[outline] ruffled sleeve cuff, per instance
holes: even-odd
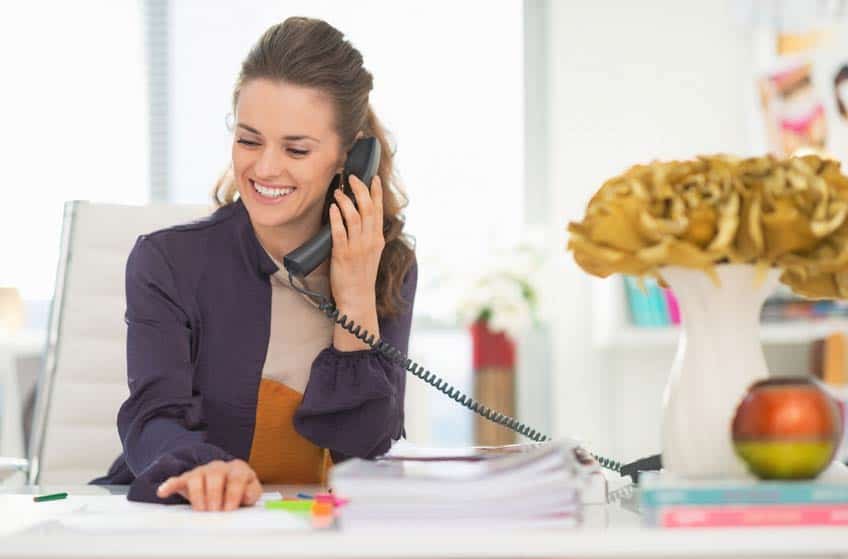
[[[404,370],[375,349],[340,351],[331,345],[320,352],[313,362],[310,378],[305,390],[302,402],[294,416],[294,426],[298,433],[319,446],[331,449],[336,457],[343,455],[370,458],[384,453],[390,448],[392,438],[400,438],[403,422],[402,402]]]

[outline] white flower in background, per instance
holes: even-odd
[[[460,288],[456,311],[458,319],[465,325],[469,325],[480,319],[487,320],[489,329],[495,332],[504,332],[515,340],[521,332],[538,322],[540,317],[538,303],[543,262],[541,242],[525,240],[513,247],[493,252],[489,261],[480,266]]]

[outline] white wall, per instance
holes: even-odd
[[[552,198],[550,208],[551,251],[558,265],[553,278],[558,287],[555,304],[561,315],[553,324],[554,354],[553,404],[556,436],[578,434],[596,451],[627,460],[659,451],[659,423],[662,392],[674,349],[605,354],[591,348],[592,281],[564,251],[567,221],[580,219],[589,197],[606,178],[624,171],[627,166],[657,158],[683,158],[710,152],[750,153],[749,114],[752,45],[746,30],[739,27],[729,1],[682,2],[675,0],[597,0],[593,2],[559,1],[551,2],[549,37],[551,143],[549,155]]]
[[[4,201],[0,206],[0,285],[17,287],[26,301],[37,301],[39,308],[52,296],[58,256],[64,201],[77,199],[134,204],[147,202],[147,147],[145,71],[140,8],[135,2],[114,2],[106,0],[84,0],[73,2],[30,1],[0,3],[0,66],[4,75],[0,95],[4,131],[0,139]],[[31,327],[44,328],[43,316],[26,317]]]

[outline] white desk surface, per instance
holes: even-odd
[[[586,519],[581,527],[559,529],[465,530],[458,526],[444,526],[441,530],[397,528],[389,524],[377,531],[330,530],[254,535],[221,534],[196,536],[188,534],[151,535],[84,534],[32,518],[22,520],[11,501],[21,502],[21,495],[66,491],[73,495],[125,494],[126,487],[24,487],[0,489],[0,557],[134,557],[240,557],[382,558],[467,557],[493,558],[522,557],[848,557],[848,530],[843,528],[715,529],[660,530],[643,528],[630,500],[615,505],[586,507]],[[284,486],[265,486],[264,491],[279,491],[285,496],[316,489]]]

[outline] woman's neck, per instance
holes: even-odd
[[[317,228],[313,231],[282,226],[278,227],[269,227],[254,224],[254,231],[260,243],[266,251],[270,253],[276,260],[282,261],[283,256],[300,246],[310,238],[317,232]]]

